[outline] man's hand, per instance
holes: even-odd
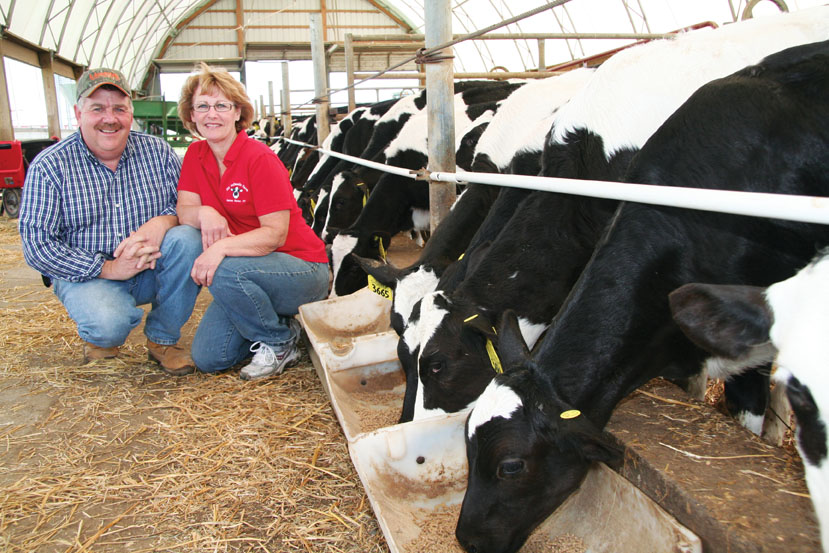
[[[162,256],[159,247],[151,244],[147,238],[135,233],[119,244],[115,251],[115,259],[104,261],[100,277],[112,280],[126,280],[149,268],[155,268],[155,261]]]
[[[155,255],[160,250],[161,244],[167,231],[178,223],[175,216],[158,216],[152,218],[142,225],[126,239],[120,243],[113,254],[116,259],[124,257],[128,260],[135,260],[135,268],[140,271],[148,268],[155,269],[155,261],[161,254]]]

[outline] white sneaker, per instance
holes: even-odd
[[[252,380],[280,374],[284,371],[284,369],[295,364],[299,357],[299,353],[295,344],[291,344],[279,352],[275,352],[273,348],[262,342],[255,342],[249,350],[255,353],[250,363],[241,369],[240,376],[243,380]]]

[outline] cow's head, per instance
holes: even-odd
[[[456,530],[457,539],[468,553],[516,553],[532,531],[558,507],[579,486],[591,463],[618,461],[620,454],[618,448],[603,437],[601,430],[583,413],[558,396],[548,376],[533,360],[523,341],[515,315],[507,311],[498,332],[503,372],[491,381],[468,416],[465,433],[469,472],[467,489]]]
[[[368,200],[370,190],[368,185],[357,173],[350,171],[343,171],[333,178],[331,193],[323,238],[330,243],[339,232],[351,226],[356,220]]]
[[[417,362],[419,379],[414,418],[421,418],[436,410],[443,412],[456,412],[467,408],[476,401],[500,367],[496,352],[497,336],[489,313],[465,302],[453,302],[452,298],[441,292],[425,295],[421,303],[418,331],[420,351]]]
[[[827,416],[829,412],[829,371],[825,370],[829,353],[829,249],[794,276],[764,289],[750,286],[687,284],[669,294],[674,319],[691,340],[708,351],[727,358],[739,358],[754,350],[761,349],[770,341],[777,351],[775,381],[786,386],[786,394],[797,419],[797,446],[804,463],[806,481],[820,524],[824,550],[829,552],[829,478],[825,469],[829,450]]]
[[[351,252],[361,257],[379,260],[384,259],[385,254],[388,250],[391,240],[389,233],[378,231],[355,231],[347,230],[337,235],[332,243],[330,256],[333,274],[332,297],[347,295],[365,287],[367,283],[367,274],[351,254]]]

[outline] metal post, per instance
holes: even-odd
[[[259,119],[261,119],[265,117],[266,113],[264,100],[264,96],[260,94],[259,101]]]
[[[425,63],[427,103],[429,171],[440,171],[455,172],[455,156],[453,64],[451,47],[442,51],[439,55],[447,58],[434,63]],[[450,41],[452,36],[450,0],[425,0],[425,44],[427,49]],[[456,198],[455,184],[430,181],[430,227],[433,231],[448,213]]]
[[[274,106],[274,102],[273,81],[268,81],[268,85],[269,109],[267,116],[271,123],[271,129],[275,128],[276,122],[275,111]],[[267,137],[270,138],[270,136]]]
[[[310,16],[310,28],[311,48],[314,71],[315,97],[320,100],[316,107],[316,117],[318,144],[322,144],[330,131],[328,116],[330,101],[327,95],[327,69],[325,65],[325,53],[321,15],[313,12]]]
[[[290,97],[289,74],[289,66],[287,62],[282,64],[282,73],[281,108],[283,120],[283,133],[285,137],[290,136],[292,129],[292,125]]]
[[[353,36],[350,32],[345,35],[345,40],[344,44],[348,94],[348,111],[351,112],[356,108],[356,103],[354,85],[354,75],[355,63],[353,45]]]

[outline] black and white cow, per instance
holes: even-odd
[[[271,148],[277,155],[291,174],[296,170],[297,161],[301,159],[307,148],[299,145],[278,140]],[[317,145],[317,141],[316,120],[316,116],[307,116],[303,119],[297,121],[291,132],[290,139],[307,144]]]
[[[674,319],[686,335],[698,346],[728,362],[721,364],[734,370],[776,357],[777,369],[772,378],[784,389],[797,419],[797,447],[804,464],[806,481],[820,526],[824,553],[829,551],[829,476],[827,458],[829,450],[829,370],[825,365],[829,352],[826,338],[829,334],[829,250],[825,250],[795,276],[765,288],[741,285],[686,284],[671,293],[669,299]]]
[[[359,156],[367,146],[376,123],[398,100],[388,100],[371,105],[358,107],[347,115],[337,126],[339,136],[332,139],[330,146],[332,150],[352,156]],[[323,202],[327,202],[327,196],[330,191],[333,175],[347,167],[351,167],[352,163],[332,156],[324,155],[305,182],[301,184],[302,191],[297,199],[307,221],[311,224],[314,218],[315,208]],[[324,216],[320,224],[324,224]]]
[[[399,269],[376,260],[358,259],[363,269],[385,285],[393,289],[393,303],[391,311],[391,324],[400,336],[398,356],[408,380],[400,422],[412,421],[418,386],[416,360],[419,337],[416,326],[419,321],[419,302],[438,287],[446,293],[461,281],[470,260],[481,256],[472,252],[495,237],[512,214],[518,204],[528,193],[514,189],[501,191],[500,187],[472,183],[466,187],[447,216],[436,229],[416,262],[407,268]],[[592,69],[579,69],[560,76],[531,81],[500,102],[497,112],[477,142],[471,170],[481,172],[497,172],[536,175],[540,169],[541,152],[556,110],[581,88],[592,73]],[[451,264],[453,270],[444,277],[444,272]],[[463,252],[464,260],[456,261]]]
[[[451,294],[436,292],[420,303],[421,318],[434,326],[418,325],[419,374],[415,418],[470,407],[495,373],[489,367],[491,343],[498,344],[491,330],[505,308],[511,308],[519,316],[526,340],[531,346],[552,318],[591,255],[596,242],[616,205],[612,201],[535,192],[533,200],[527,199],[490,248],[488,260],[478,264],[476,274]],[[695,90],[707,82],[760,59],[771,47],[763,31],[768,31],[768,23],[689,34],[678,39],[653,42],[623,51],[603,64],[580,92],[557,112],[543,158],[543,176],[619,181],[636,151],[670,114]],[[784,45],[821,35],[821,27],[802,15],[774,25],[776,43]],[[765,409],[765,402],[754,409],[762,413]]]
[[[393,235],[405,230],[423,231],[429,229],[429,183],[390,173],[382,176],[356,221],[333,239],[331,252],[333,273],[332,296],[349,294],[365,286],[366,274],[357,262],[347,255],[353,253],[368,258],[380,259],[380,244],[387,248]],[[469,137],[478,135],[482,121],[490,121],[491,113],[497,109],[497,103],[519,87],[522,83],[510,83],[508,85],[468,88],[454,97],[456,152],[456,159],[464,159],[463,148],[472,149],[475,143]],[[414,170],[425,167],[427,163],[427,113],[423,111],[411,117],[399,134],[381,154],[385,163]],[[488,102],[469,104],[472,99],[488,99]],[[332,187],[332,208],[335,201]]]
[[[630,203],[621,204],[592,257],[532,356],[521,343],[515,318],[506,314],[499,329],[499,348],[505,372],[493,379],[469,414],[466,431],[469,481],[455,535],[467,551],[477,553],[515,553],[532,530],[576,489],[592,461],[608,461],[617,456],[613,446],[604,441],[600,432],[620,399],[654,376],[684,378],[699,372],[707,354],[687,340],[671,318],[667,295],[682,284],[691,282],[732,283],[764,286],[791,276],[813,257],[816,245],[829,243],[829,229],[825,226]],[[827,196],[829,184],[829,46],[829,41],[788,48],[736,73],[703,86],[664,123],[632,160],[626,179],[632,182],[699,188],[724,188],[749,191]]]
[[[349,168],[344,168],[339,174],[335,174],[328,205],[328,211],[324,229],[320,234],[329,244],[339,230],[347,228],[355,222],[371,191],[378,182],[381,172],[377,170],[360,166],[356,166]],[[463,81],[454,84],[455,93],[459,95],[467,106],[486,106],[497,99],[508,95],[524,83],[480,81]],[[396,137],[392,132],[399,132],[401,127],[406,124],[407,120],[403,120],[395,131],[393,125],[372,137],[371,143],[359,157],[379,163],[385,163],[387,157],[385,151]],[[425,107],[425,92],[422,92],[415,105],[418,111]],[[459,157],[456,161],[461,167],[464,163],[463,144],[458,144]],[[471,140],[474,134],[473,129],[465,129],[464,139]],[[468,117],[473,120],[482,115],[468,108]]]
[[[425,90],[415,95],[405,96],[399,99],[376,120],[368,142],[358,156],[364,159],[380,162],[384,162],[383,152],[396,137],[412,116],[426,107]],[[342,161],[327,178],[330,182],[330,188],[325,197],[321,197],[314,215],[315,222],[314,231],[329,243],[334,239],[326,230],[331,212],[331,199],[341,187],[351,190],[358,190],[359,196],[367,199],[369,187],[373,187],[381,175],[378,171]],[[339,203],[335,203],[335,213],[340,211]]]

